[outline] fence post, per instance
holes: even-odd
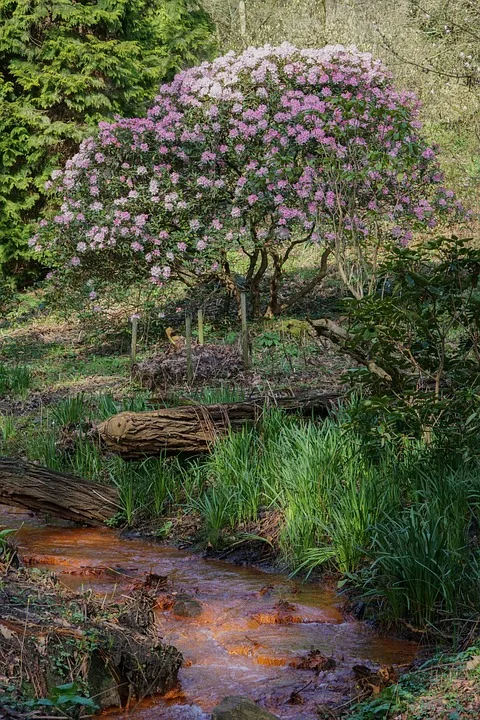
[[[247,315],[246,294],[241,292],[241,336],[242,346],[243,364],[245,371],[250,367],[249,348],[248,328],[247,323]]]
[[[204,333],[203,314],[203,310],[199,308],[197,316],[198,320],[198,342],[200,346],[204,346]]]
[[[186,328],[185,333],[186,361],[187,383],[191,386],[193,379],[193,372],[192,349],[192,341],[191,320],[191,316],[186,314],[185,324]]]
[[[137,347],[137,341],[138,321],[138,317],[134,315],[131,319],[132,326],[131,343],[131,354],[130,361],[132,366],[136,363]]]

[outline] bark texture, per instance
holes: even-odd
[[[224,434],[230,429],[238,429],[246,423],[258,420],[266,406],[275,406],[287,411],[296,411],[305,414],[313,413],[325,417],[338,400],[338,394],[331,394],[308,392],[280,398],[260,397],[247,401],[235,403],[207,405],[191,405],[139,413],[123,412],[100,424],[97,428],[102,444],[109,450],[127,458],[135,458],[163,453],[171,454],[208,452],[218,437]]]
[[[114,515],[120,508],[117,489],[99,484],[70,475],[58,472],[24,461],[4,457],[0,457],[0,503],[45,513],[64,519],[91,525],[101,524]]]

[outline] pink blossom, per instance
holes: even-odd
[[[223,252],[245,247],[275,248],[282,256],[292,239],[309,236],[313,242],[335,243],[338,232],[346,246],[369,236],[372,220],[402,243],[410,227],[433,228],[437,213],[454,220],[464,212],[445,191],[435,152],[418,134],[418,105],[413,95],[397,91],[386,68],[367,53],[339,46],[300,50],[286,43],[278,47],[249,48],[182,71],[162,86],[147,116],[102,122],[98,134],[88,139],[52,180],[58,201],[53,219],[42,226],[30,245],[35,248],[46,247],[56,254],[61,267],[88,249],[89,265],[77,273],[80,282],[106,274],[120,261],[125,264],[127,278],[136,272],[141,281],[146,262],[156,288],[167,282],[178,259],[199,278]],[[372,163],[372,151],[379,160]],[[203,234],[211,227],[211,236]]]
[[[435,158],[435,154],[432,148],[426,148],[422,153],[422,157],[428,160],[433,159]]]

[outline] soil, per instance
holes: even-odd
[[[0,565],[0,704],[6,715],[21,711],[28,699],[48,698],[58,685],[74,681],[99,707],[124,706],[133,698],[140,700],[151,694],[163,694],[176,686],[178,671],[182,663],[182,656],[173,646],[160,642],[155,630],[155,597],[150,588],[144,585],[132,589],[127,597],[108,602],[89,593],[78,593],[66,588],[53,573],[32,568],[17,567],[14,556]]]

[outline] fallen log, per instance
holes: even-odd
[[[145,412],[123,412],[110,418],[96,427],[102,444],[107,450],[119,454],[125,458],[135,458],[160,454],[201,453],[208,452],[217,438],[230,430],[236,430],[246,423],[259,420],[266,406],[274,406],[286,411],[295,411],[309,415],[314,414],[325,417],[338,401],[338,394],[306,392],[286,397],[260,397],[245,401],[233,403],[205,405],[191,405]]]
[[[67,474],[54,471],[32,463],[0,456],[0,503],[12,506],[25,508],[68,520],[90,525],[101,524],[114,515],[120,508],[117,489],[89,481]]]

